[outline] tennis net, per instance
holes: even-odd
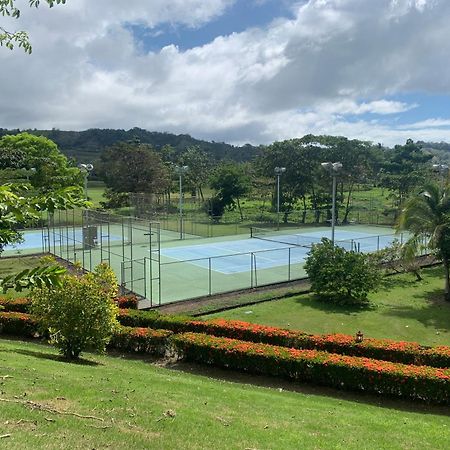
[[[322,238],[298,234],[293,233],[291,234],[282,234],[278,231],[270,229],[261,228],[257,227],[251,227],[251,237],[257,239],[279,243],[288,245],[305,247],[307,248],[311,248],[313,244],[317,244],[321,242]]]

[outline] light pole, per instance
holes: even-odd
[[[179,178],[179,204],[180,226],[180,239],[183,239],[183,196],[182,179],[184,174],[189,170],[188,166],[176,166],[174,171],[178,174]]]
[[[79,165],[78,163],[78,167],[84,174],[84,190],[86,201],[88,198],[88,190],[87,183],[88,177],[90,173],[93,169],[94,168],[92,164],[84,164],[80,163]]]
[[[332,233],[331,238],[332,244],[334,247],[335,237],[335,233],[336,211],[336,178],[338,174],[341,170],[343,166],[342,163],[338,162],[330,163],[332,162],[324,162],[320,165],[326,170],[327,170],[332,177],[333,182],[332,185]]]
[[[279,230],[280,220],[280,178],[282,174],[286,171],[286,167],[275,167],[274,171],[277,177],[277,230]]]
[[[448,175],[449,171],[449,166],[446,164],[433,164],[432,167],[433,171],[440,174],[441,180],[441,188],[444,188],[445,182],[445,176]]]

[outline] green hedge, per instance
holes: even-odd
[[[25,337],[31,337],[37,335],[37,322],[29,315],[24,313],[18,312],[0,312],[0,333],[5,334],[16,336]]]
[[[284,329],[245,322],[221,319],[205,320],[194,320],[188,317],[165,315],[160,315],[155,311],[144,311],[122,310],[119,317],[120,323],[124,325],[167,329],[176,333],[185,332],[194,332],[210,334],[215,336],[232,338],[254,342],[258,342],[299,349],[315,349],[353,356],[359,356],[407,364],[422,365],[444,368],[450,367],[450,347],[446,346],[428,347],[412,342],[407,342],[384,339],[365,338],[362,343],[357,343],[354,336],[340,334],[324,335],[312,335],[301,331]]]
[[[17,298],[13,299],[5,298],[0,298],[0,311],[11,312],[18,312],[27,313],[30,302],[29,298]]]
[[[194,333],[185,333],[172,336],[171,341],[175,347],[186,360],[259,374],[281,377],[349,390],[363,391],[378,394],[388,395],[442,404],[450,406],[450,369],[445,369],[422,366],[408,365],[359,357],[341,355],[314,350],[303,350],[241,341],[239,340]]]
[[[158,355],[164,355],[167,347],[167,340],[173,333],[167,330],[155,330],[148,328],[142,328],[122,327],[113,335],[107,347],[127,352],[138,353],[146,353]]]
[[[155,330],[148,328],[141,328],[121,327],[112,337],[108,347],[123,351],[129,352],[148,353],[158,355],[163,355],[167,346],[167,340],[173,333],[167,330]],[[28,314],[13,312],[0,312],[0,334],[24,337],[38,337],[38,329],[37,322]]]

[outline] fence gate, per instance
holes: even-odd
[[[140,258],[140,259],[121,261],[121,288],[125,293],[130,292],[137,294],[150,302],[150,307],[161,305],[161,296],[159,270],[159,261],[157,262],[149,257]]]

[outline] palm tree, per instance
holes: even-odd
[[[409,199],[406,203],[399,220],[398,229],[410,231],[412,235],[408,242],[409,245],[415,246],[425,238],[428,243],[428,247],[435,250],[437,256],[442,259],[445,272],[445,299],[450,302],[450,284],[449,280],[450,252],[450,185],[448,184],[440,188],[438,185],[430,183],[425,186],[420,192]]]

